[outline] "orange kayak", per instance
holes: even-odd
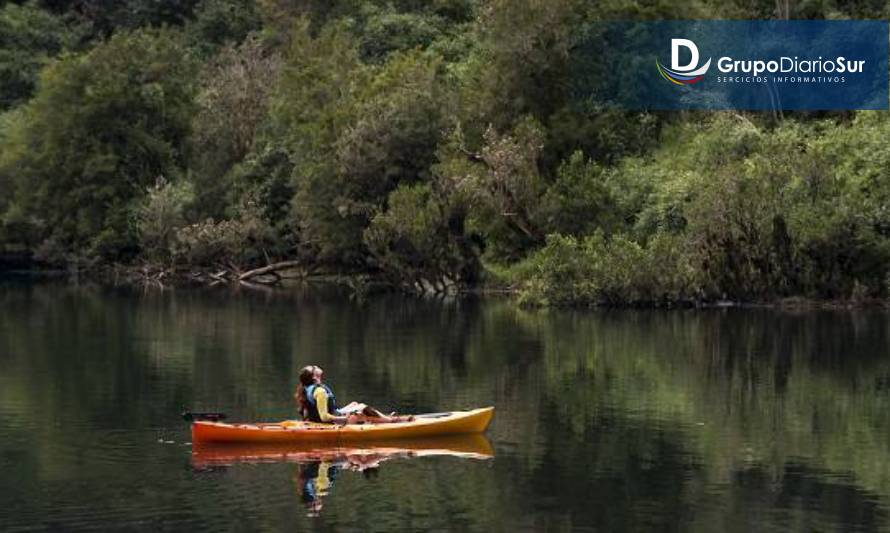
[[[357,465],[389,459],[443,456],[482,460],[493,457],[494,453],[488,440],[480,433],[416,439],[401,439],[367,442],[349,443],[343,446],[307,442],[299,443],[199,443],[194,446],[192,454],[192,464],[196,467],[227,466],[238,464],[279,463],[303,463],[319,461],[352,463]]]
[[[357,424],[341,425],[296,421],[286,421],[275,423],[250,423],[232,424],[208,421],[196,421],[192,423],[192,442],[196,444],[209,442],[278,443],[322,442],[331,443],[426,437],[448,435],[482,433],[486,429],[494,414],[493,406],[466,411],[457,411],[424,415],[415,415],[414,421],[382,424]]]

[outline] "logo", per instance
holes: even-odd
[[[887,110],[890,103],[890,26],[886,20],[664,20],[660,21],[593,21],[581,32],[579,41],[573,45],[567,82],[573,96],[595,110],[607,107],[648,110],[715,109],[750,110]]]
[[[691,85],[696,83],[702,79],[709,68],[711,63],[711,58],[702,66],[698,68],[699,58],[699,52],[697,47],[693,41],[686,39],[673,38],[671,41],[671,67],[670,69],[660,64],[656,57],[656,64],[659,72],[666,80],[677,85]],[[690,61],[685,65],[680,65],[680,46],[688,49],[690,53]]]

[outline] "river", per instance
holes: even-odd
[[[422,300],[395,295],[373,295],[359,300],[339,291],[308,288],[267,293],[221,289],[136,290],[49,282],[0,282],[0,530],[311,530],[620,531],[773,531],[886,530],[890,525],[890,315],[880,311],[793,311],[749,309],[646,311],[521,309],[507,299]],[[483,441],[413,444],[394,451],[340,450],[329,457],[259,452],[203,455],[193,448],[181,410],[226,411],[230,420],[280,420],[294,416],[293,391],[299,369],[310,362],[322,366],[338,397],[405,413],[496,406],[496,415]]]

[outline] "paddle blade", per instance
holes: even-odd
[[[194,413],[186,409],[182,414],[183,419],[188,422],[192,422],[200,420],[207,421],[212,421],[214,422],[222,420],[226,418],[226,413],[210,412],[204,412]]]

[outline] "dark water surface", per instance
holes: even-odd
[[[487,531],[537,530],[780,531],[888,530],[890,519],[890,315],[880,312],[788,312],[765,310],[614,311],[527,311],[503,300],[421,301],[395,296],[370,297],[361,302],[317,289],[274,294],[220,290],[141,291],[0,282],[0,530],[335,530],[380,531],[428,529]],[[181,408],[227,411],[231,419],[278,420],[293,416],[292,393],[300,366],[319,363],[342,401],[358,399],[386,409],[415,412],[493,405],[498,409],[487,435],[493,458],[414,453],[325,457],[247,455],[195,460]]]

